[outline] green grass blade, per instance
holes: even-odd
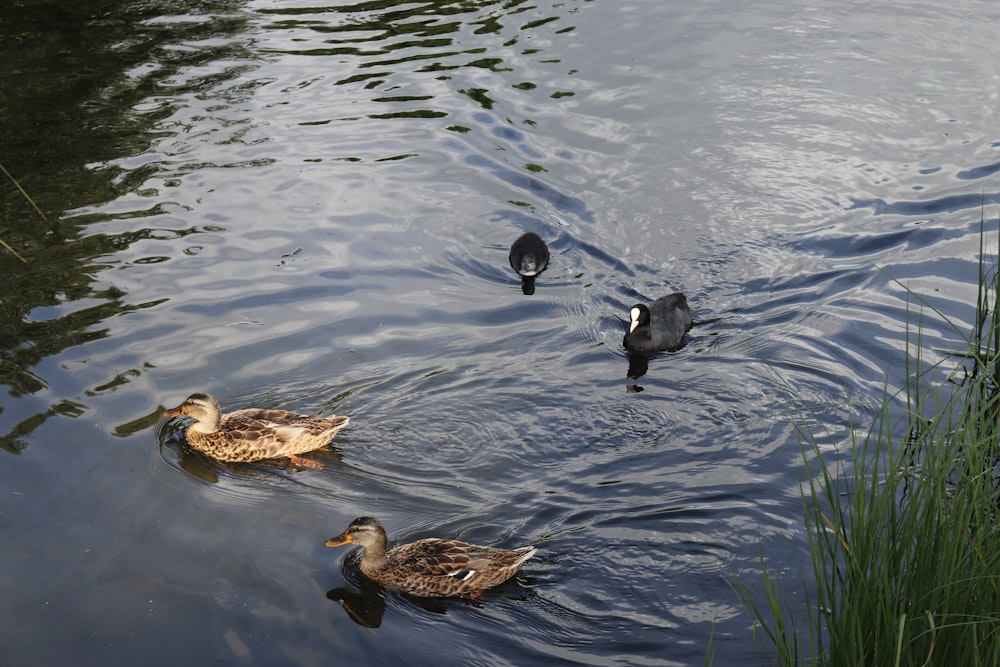
[[[44,214],[27,192],[23,189],[19,183],[8,171],[1,163],[0,166],[0,170],[7,176],[22,195],[27,200],[42,219],[42,220],[46,220],[46,216]]]

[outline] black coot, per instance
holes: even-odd
[[[510,265],[521,275],[528,277],[536,276],[546,268],[549,260],[549,251],[543,240],[536,234],[528,232],[517,239],[512,245],[509,256]]]
[[[524,294],[529,295],[534,293],[534,280],[536,276],[546,269],[549,259],[549,251],[543,240],[536,234],[529,232],[519,237],[512,245],[509,256],[510,265],[522,276],[522,289]]]
[[[681,346],[684,335],[692,327],[692,314],[684,293],[677,292],[658,299],[648,306],[637,304],[630,309],[630,327],[623,340],[623,344],[626,348],[646,352],[677,349]]]

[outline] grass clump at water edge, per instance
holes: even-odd
[[[804,619],[791,619],[778,592],[778,583],[762,562],[765,600],[759,603],[746,584],[737,580],[733,585],[755,623],[771,647],[775,664],[849,666],[1000,665],[1000,530],[998,526],[1000,436],[1000,274],[984,262],[984,234],[981,230],[976,327],[965,340],[966,349],[928,367],[922,359],[919,329],[913,350],[907,341],[907,383],[900,403],[886,393],[868,433],[853,432],[849,465],[829,466],[808,428],[799,427],[808,482],[803,488],[804,514],[817,590]],[[947,382],[941,382],[941,364],[959,359]]]

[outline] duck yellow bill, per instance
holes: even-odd
[[[168,417],[175,417],[179,416],[183,414],[180,406],[163,412],[163,416]]]
[[[351,543],[353,541],[345,532],[337,537],[331,538],[325,541],[325,547],[336,547],[341,546],[345,544]]]

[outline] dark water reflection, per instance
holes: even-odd
[[[162,303],[164,298],[133,302],[125,291],[100,275],[120,263],[115,254],[148,239],[173,239],[174,231],[135,228],[115,233],[86,232],[90,220],[71,214],[74,208],[108,202],[133,190],[141,182],[93,165],[109,160],[141,155],[149,150],[155,125],[166,113],[137,114],[135,103],[145,95],[137,76],[142,69],[150,70],[149,53],[185,37],[182,30],[160,28],[145,22],[171,12],[186,13],[192,3],[163,3],[154,8],[119,2],[106,1],[90,3],[15,2],[5,9],[5,20],[0,23],[0,58],[5,64],[1,92],[4,122],[0,125],[0,145],[4,146],[2,163],[43,211],[40,217],[27,199],[12,190],[0,202],[2,239],[31,260],[20,264],[8,253],[0,253],[0,279],[5,287],[0,302],[0,383],[8,387],[12,397],[45,392],[54,380],[37,372],[38,365],[70,348],[110,336],[107,320]],[[13,453],[24,449],[32,432],[54,415],[80,417],[88,408],[86,401],[61,399],[19,414],[19,421],[3,430],[0,446]],[[162,80],[183,69],[244,52],[229,46],[179,58],[160,58],[156,69]],[[228,21],[220,17],[199,28],[198,37],[232,37],[245,30],[245,20]],[[86,392],[89,397],[106,393],[146,370],[141,366],[117,373]],[[161,205],[155,203],[149,211],[131,211],[130,218],[155,217]],[[167,257],[134,259],[135,263],[155,263]],[[218,3],[210,9],[222,11],[234,4]]]
[[[5,621],[0,637],[5,664],[229,663],[318,665],[337,660],[392,664],[701,664],[711,634],[719,665],[759,661],[750,628],[725,579],[733,572],[752,578],[761,553],[796,586],[808,576],[798,485],[803,479],[792,416],[814,429],[824,449],[846,444],[849,416],[864,425],[882,391],[903,384],[906,321],[921,321],[928,363],[944,362],[973,316],[980,207],[994,201],[998,143],[992,113],[982,113],[982,62],[996,62],[989,10],[971,22],[961,9],[841,6],[820,1],[795,10],[683,3],[371,2],[329,6],[264,2],[15,2],[0,21],[0,161],[39,203],[44,219],[9,185],[0,190],[0,236],[29,261],[0,252],[0,429]],[[516,579],[474,601],[421,601],[375,589],[357,574],[357,555],[323,548],[330,531],[359,515],[379,516],[396,542],[437,535],[508,547],[531,543],[540,551]],[[352,419],[315,471],[280,465],[219,465],[189,449],[177,424],[161,421],[162,408],[197,390],[211,391],[228,409],[264,405]],[[687,292],[697,321],[682,350],[631,356],[621,347],[628,305],[677,290]],[[529,230],[546,239],[552,260],[530,296],[507,260],[511,242]]]

